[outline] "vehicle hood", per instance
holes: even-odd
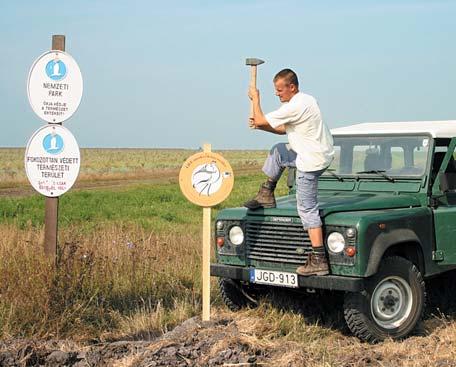
[[[323,217],[335,212],[348,212],[370,210],[392,209],[412,207],[416,207],[421,205],[417,197],[409,194],[375,193],[353,193],[333,192],[329,194],[319,195],[318,202],[319,200],[320,214]],[[295,195],[290,195],[277,199],[277,208],[250,210],[244,208],[223,209],[223,217],[230,218],[230,213],[245,216],[245,215],[290,216],[297,216],[296,199]]]

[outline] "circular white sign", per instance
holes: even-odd
[[[201,195],[211,196],[219,190],[222,184],[222,175],[215,161],[208,163],[199,165],[193,170],[191,179],[193,188]]]
[[[50,123],[60,123],[71,117],[77,109],[81,101],[83,89],[83,82],[80,70],[76,62],[69,54],[62,51],[53,50],[42,55],[35,61],[30,69],[27,86],[28,99],[33,110],[40,118]]]
[[[26,148],[24,161],[27,176],[31,184],[35,190],[44,195],[50,197],[57,197],[62,195],[72,187],[76,180],[79,173],[80,165],[80,153],[78,145],[74,137],[70,131],[62,126],[58,125],[46,125],[35,132],[29,141]]]

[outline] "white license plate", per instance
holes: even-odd
[[[257,269],[250,269],[250,282],[262,284],[266,284],[279,286],[292,287],[298,287],[298,279],[297,274],[293,273],[282,272]]]

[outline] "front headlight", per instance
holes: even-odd
[[[229,238],[230,242],[234,245],[239,245],[243,243],[244,239],[244,234],[242,228],[238,226],[232,226],[229,232]]]
[[[341,233],[337,232],[333,232],[328,236],[327,240],[327,244],[330,251],[334,253],[339,253],[343,251],[345,247],[345,241],[344,237]]]

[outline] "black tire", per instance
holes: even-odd
[[[247,287],[234,280],[225,278],[219,278],[219,286],[222,299],[229,309],[233,311],[237,311],[243,308],[248,307],[256,307],[257,303],[252,297]]]
[[[419,325],[423,316],[426,298],[425,285],[421,273],[415,265],[402,257],[393,256],[383,259],[378,273],[368,280],[367,290],[361,293],[346,293],[344,301],[344,316],[347,324],[352,333],[360,339],[372,343],[380,342],[387,338],[400,339],[412,333]]]

